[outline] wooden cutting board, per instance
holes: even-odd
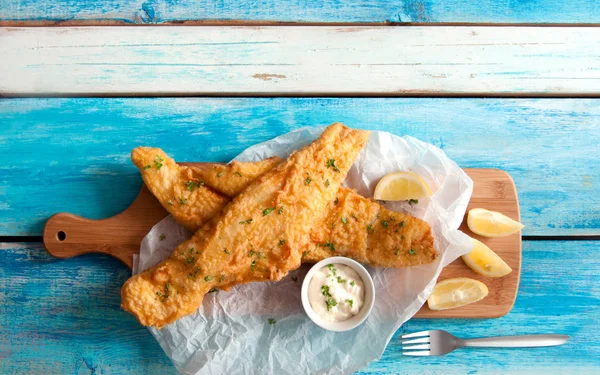
[[[169,215],[144,185],[137,198],[126,210],[115,216],[101,220],[90,220],[67,213],[59,213],[52,216],[46,223],[43,238],[46,249],[53,255],[60,258],[67,258],[86,253],[101,253],[110,255],[120,260],[131,268],[134,254],[138,254],[141,241],[154,225]],[[484,238],[471,233],[464,219],[461,230],[486,244],[508,263],[514,271],[503,278],[495,279],[483,277],[470,270],[461,259],[457,259],[443,270],[439,280],[455,277],[470,277],[481,281],[488,286],[489,294],[484,300],[464,307],[442,311],[432,311],[425,305],[415,316],[425,318],[489,318],[503,316],[511,310],[517,294],[521,267],[521,233],[501,238]],[[474,190],[468,209],[478,207],[501,212],[519,222],[520,217],[517,193],[513,180],[506,172],[495,169],[464,169],[474,182]]]

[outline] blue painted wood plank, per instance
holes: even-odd
[[[40,245],[0,244],[0,374],[177,374],[176,370],[147,329],[139,325],[134,317],[120,309],[120,287],[132,273],[119,261],[109,257],[95,255],[78,257],[64,261],[54,258]]]
[[[536,242],[524,241],[523,270],[519,294],[513,311],[503,318],[483,320],[410,320],[398,331],[380,360],[361,370],[360,374],[384,373],[391,374],[451,374],[596,374],[600,369],[600,266],[597,260],[600,241],[560,241]],[[88,255],[66,260],[53,259],[39,244],[0,244],[0,368],[0,373],[7,375],[27,373],[86,374],[176,374],[175,369],[149,332],[138,324],[132,316],[120,310],[119,288],[129,275],[129,270],[119,262],[102,255]],[[564,346],[555,348],[528,349],[461,350],[444,357],[418,358],[401,357],[397,337],[403,333],[436,328],[445,329],[463,337],[544,333],[551,332],[571,335],[572,339]]]
[[[360,373],[444,374],[451,375],[476,374],[600,374],[600,287],[600,265],[597,260],[600,249],[600,241],[585,242],[573,241],[524,241],[523,246],[522,271],[519,291],[514,309],[503,318],[482,320],[435,320],[413,319],[406,323],[397,333],[388,346],[381,360],[371,365]],[[416,358],[402,357],[398,340],[399,335],[430,329],[443,329],[464,338],[504,335],[550,333],[566,334],[572,336],[566,345],[552,348],[475,350],[463,349],[442,357]]]
[[[406,0],[402,1],[378,0],[341,1],[337,0],[284,1],[264,0],[229,0],[217,2],[206,0],[143,0],[129,1],[125,0],[97,1],[80,0],[39,2],[34,0],[1,0],[0,5],[0,20],[54,21],[103,20],[141,24],[150,24],[196,20],[202,21],[221,20],[294,22],[419,22],[428,23],[451,22],[488,23],[600,23],[600,4],[595,0],[538,0],[501,2],[494,0],[473,1],[469,0],[446,1],[442,0]]]
[[[133,201],[142,183],[138,172],[128,159],[131,149],[140,145],[160,146],[179,161],[227,161],[247,147],[302,126],[327,124],[341,120],[351,126],[377,130],[386,130],[399,135],[410,135],[439,146],[463,167],[501,168],[509,172],[516,181],[526,235],[600,234],[600,195],[596,190],[600,183],[600,174],[597,164],[600,154],[600,99],[512,99],[330,98],[228,98],[56,99],[6,99],[0,101],[0,149],[2,153],[0,168],[0,235],[41,235],[45,220],[54,213],[65,211],[91,218],[109,217],[123,210]]]

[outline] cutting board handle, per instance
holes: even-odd
[[[66,213],[59,213],[54,215],[47,221],[44,229],[43,242],[48,252],[54,256],[60,258],[68,258],[89,253],[102,253],[110,255],[117,258],[130,267],[132,266],[133,254],[137,250],[130,247],[122,248],[106,244],[106,237],[110,235],[105,222],[109,220],[90,220],[79,216]],[[98,242],[92,240],[96,238]],[[104,237],[104,243],[101,242]]]
[[[102,253],[115,257],[131,268],[133,263],[133,255],[139,253],[139,245],[146,234],[154,225],[169,214],[144,186],[133,203],[124,211],[110,218],[99,220],[92,220],[68,213],[59,213],[54,215],[47,221],[44,229],[43,242],[48,252],[57,258],[68,258],[89,253]],[[127,227],[123,227],[124,223],[128,223]]]

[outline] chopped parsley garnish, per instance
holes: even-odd
[[[325,186],[328,187],[330,186],[330,181],[327,179],[325,182]]]
[[[170,295],[169,291],[170,287],[170,283],[166,282],[164,288],[164,292],[156,292],[156,295],[163,301],[169,297]]]
[[[330,271],[331,271],[334,276],[336,276],[337,269],[335,268],[333,264],[328,264],[327,266]]]
[[[298,277],[292,277],[292,279],[295,283],[296,282],[298,281]]]
[[[268,321],[269,325],[273,325],[276,324],[276,320],[272,318],[269,318]]]
[[[395,246],[394,251],[395,249],[394,253],[397,257],[400,253],[400,250],[397,246],[396,248]]]
[[[311,252],[309,251],[304,251],[302,254],[302,258],[303,258]]]
[[[187,204],[188,200],[189,199],[183,199],[180,197],[178,197],[178,199],[181,205],[183,205]]]
[[[237,172],[234,172],[234,174],[240,177],[243,177],[241,173],[239,171],[235,171]]]
[[[193,247],[191,248],[190,248],[187,250],[191,253],[193,253],[194,249]]]
[[[401,228],[405,226],[405,221],[401,221],[399,224],[399,225]]]
[[[214,287],[210,289],[208,293],[213,293],[218,291],[218,289]]]
[[[169,206],[173,205],[173,203],[171,199],[169,199],[167,203],[169,204],[167,205],[171,205]]]
[[[368,224],[370,225],[367,225],[367,230],[369,233],[373,233],[374,231],[374,227],[373,229],[372,225]]]
[[[151,165],[147,165],[142,168],[145,170],[152,168],[151,167]]]
[[[349,304],[352,309],[353,307],[353,300],[349,299],[344,300]]]
[[[162,241],[165,239],[165,235],[163,234],[161,234],[159,238],[161,242]]]
[[[327,247],[333,252],[335,252],[335,247],[333,243],[329,242],[327,243],[319,245],[322,247]]]
[[[204,280],[207,282],[208,282],[214,279],[214,276],[205,276]]]
[[[272,208],[268,208],[264,209],[262,213],[263,213],[263,217],[264,216],[268,215],[277,208],[273,207]]]
[[[418,204],[419,203],[418,199],[409,199],[408,201],[409,205],[413,206],[414,205]]]
[[[308,186],[312,181],[313,180],[309,177],[306,177],[305,181],[305,185]]]
[[[341,278],[341,276],[337,276],[337,282],[339,283],[343,283],[347,281],[347,280]]]
[[[185,183],[187,190],[192,191],[195,186],[195,182],[190,180],[191,181],[189,181]]]
[[[322,285],[321,288],[322,294],[327,297],[331,297],[331,294],[329,292],[329,286],[325,285]]]
[[[388,228],[389,224],[389,222],[384,220],[383,220],[379,223],[382,223],[380,224],[386,228]]]
[[[254,251],[252,250],[250,250],[248,254],[248,257],[252,257],[254,255]]]
[[[186,264],[190,264],[194,263],[195,259],[196,258],[192,256],[192,257],[187,258],[185,261]]]
[[[348,222],[348,221],[346,217],[343,217],[342,216],[341,221],[343,224],[347,224]]]
[[[229,255],[230,253],[230,251],[226,249],[224,249],[224,252]]]
[[[251,269],[253,272],[256,266],[256,260],[253,260],[251,263]]]
[[[154,160],[156,167],[156,168],[160,170],[160,169],[163,165],[162,162],[164,161],[160,156],[156,156]]]
[[[412,247],[408,252],[408,254],[413,255],[417,254],[416,253],[416,252]]]
[[[286,240],[285,239],[281,239],[278,244],[278,246],[281,246],[285,244],[286,242]]]
[[[335,164],[335,159],[329,159],[327,162],[326,167],[329,168],[334,168],[332,169],[336,172],[340,172],[340,170]]]
[[[328,312],[332,307],[333,307],[337,305],[337,301],[336,303],[334,299],[333,301],[333,298],[329,297],[326,302]]]
[[[355,286],[355,281],[354,280],[350,282],[351,287],[352,286]]]
[[[225,275],[221,275],[221,277],[219,279],[219,283],[223,282],[225,278]]]
[[[243,221],[238,222],[240,223],[238,224],[242,224],[242,225],[246,224],[250,224],[251,223],[253,219],[251,218],[248,219]]]
[[[225,172],[220,172],[217,174],[217,178],[218,176],[220,178],[223,174]]]
[[[282,214],[284,210],[284,208],[285,207],[281,206],[278,211],[278,214]]]
[[[401,234],[401,239],[404,240],[405,239],[405,235],[403,234]]]
[[[258,252],[257,255],[258,258],[260,259],[264,257],[263,253],[262,252]]]

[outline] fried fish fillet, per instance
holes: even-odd
[[[201,303],[205,294],[215,287],[255,281],[280,280],[290,271],[300,266],[302,254],[310,245],[310,230],[326,213],[328,203],[332,201],[354,160],[366,142],[369,132],[350,129],[338,123],[329,126],[317,140],[300,150],[295,152],[285,161],[253,182],[227,205],[219,216],[205,224],[191,239],[180,244],[168,259],[144,272],[129,279],[122,288],[122,308],[132,313],[143,325],[161,327],[195,311]],[[316,183],[316,178],[329,180],[329,187]]]
[[[211,218],[219,214],[231,198],[240,192],[259,176],[272,169],[282,162],[280,158],[269,158],[257,163],[232,163],[226,166],[218,166],[201,169],[178,165],[160,149],[144,147],[139,147],[132,150],[131,159],[142,173],[143,181],[163,206],[174,218],[178,222],[192,232],[196,231]],[[205,180],[213,185],[220,181],[220,194],[205,185]]]
[[[311,231],[311,245],[306,251],[302,259],[304,263],[314,263],[331,256],[340,255],[352,258],[360,262],[374,266],[401,268],[431,263],[437,258],[438,254],[434,247],[430,226],[424,221],[402,213],[390,211],[371,199],[366,198],[347,188],[341,187],[334,198],[328,205],[328,213]],[[221,198],[242,190],[253,180],[248,178],[242,179],[236,174],[241,172],[245,176],[258,176],[262,170],[268,170],[282,160],[278,158],[271,158],[255,163],[243,163],[235,162],[228,165],[205,164],[195,167],[180,167],[160,149],[141,148],[139,152],[134,150],[132,157],[136,166],[147,165],[158,155],[167,162],[161,169],[163,174],[167,174],[170,181],[176,181],[179,176],[185,176],[174,185],[184,186],[188,181],[189,175],[181,173],[178,168],[186,168],[196,181],[201,181],[208,190],[197,191],[196,195],[190,194],[186,205],[167,205],[167,199],[174,200],[169,190],[165,192],[160,178],[154,176],[158,171],[152,168],[140,169],[148,187],[179,223],[194,231],[200,228],[206,217],[214,217],[230,200]],[[191,210],[195,212],[201,211],[202,220],[192,216],[190,221],[183,210]],[[327,180],[315,179],[314,183],[327,185]],[[205,203],[213,199],[212,205]]]

